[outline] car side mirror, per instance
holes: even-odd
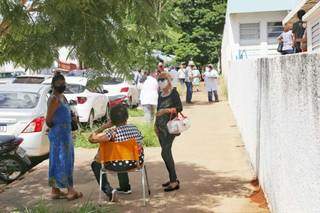
[[[109,91],[104,89],[103,92],[104,94],[109,93]]]
[[[70,100],[69,103],[70,106],[76,106],[77,105],[77,101],[73,100]]]

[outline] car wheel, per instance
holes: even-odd
[[[103,118],[104,121],[108,121],[110,118],[110,107],[111,106],[107,105],[105,116]]]
[[[94,121],[94,112],[95,111],[91,110],[88,121],[87,126],[88,124],[89,129],[93,129]]]

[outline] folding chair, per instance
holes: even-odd
[[[148,193],[149,197],[151,194],[146,167],[143,162],[140,166],[139,159],[139,146],[135,139],[130,139],[123,142],[112,142],[100,143],[99,152],[100,150],[100,161],[101,165],[100,176],[100,181],[99,185],[100,189],[99,196],[99,201],[101,201],[102,187],[102,175],[113,174],[128,172],[139,172],[141,175],[142,193],[143,201],[143,205],[146,206],[146,186],[147,184]],[[107,162],[114,161],[129,161],[133,160],[137,162],[137,167],[126,171],[115,171],[109,170],[103,165]]]

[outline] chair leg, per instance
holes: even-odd
[[[100,169],[100,173],[99,188],[99,202],[101,202],[101,200],[102,194],[101,196],[102,192],[102,177],[103,173]]]
[[[151,192],[150,188],[148,175],[146,166],[144,165],[145,174],[147,186],[148,191],[148,195],[151,196]]]
[[[145,171],[143,167],[141,170],[141,176],[142,186],[143,200],[143,205],[146,206],[146,199],[145,184]]]

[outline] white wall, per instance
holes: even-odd
[[[259,179],[266,194],[272,212],[283,213],[320,213],[320,92],[320,54],[307,55],[306,54],[294,55],[232,62],[228,80],[228,88],[230,103],[254,168],[259,172]]]

